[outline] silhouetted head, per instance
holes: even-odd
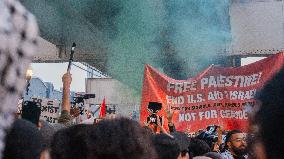
[[[132,158],[139,159],[156,159],[156,153],[150,139],[151,134],[146,130],[136,121],[125,118],[117,118],[115,119],[103,120],[96,124],[94,131],[90,135],[88,148],[90,152],[90,158],[95,159],[107,159],[105,158],[126,159]]]
[[[5,140],[6,140],[6,144],[4,152],[4,159],[39,159],[40,157],[41,152],[44,150],[43,139],[41,134],[37,127],[32,123],[28,121],[20,119],[16,120],[12,126],[11,130],[9,130]]]

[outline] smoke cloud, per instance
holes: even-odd
[[[83,50],[87,53],[94,53],[96,57],[88,60],[105,70],[112,76],[135,90],[138,94],[141,92],[144,64],[149,64],[171,77],[177,79],[186,79],[195,75],[211,64],[215,63],[219,53],[230,45],[231,39],[229,9],[232,0],[86,0],[82,1],[74,0],[58,1],[54,0],[46,1],[21,0],[32,12],[36,13],[41,31],[41,35],[45,38],[58,45],[71,45],[75,39],[78,46],[76,50]]]
[[[229,45],[231,40],[229,14],[230,0],[224,0],[220,1],[212,0],[180,0],[176,1],[160,0],[147,0],[139,1],[132,0],[125,1],[121,4],[119,13],[114,20],[114,24],[116,29],[116,35],[108,44],[107,65],[108,71],[113,77],[118,79],[140,92],[142,83],[144,64],[150,64],[169,76],[176,79],[185,79],[195,75],[210,65],[216,62],[215,60],[219,53]]]

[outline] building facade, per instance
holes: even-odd
[[[96,105],[100,105],[102,102],[104,98],[106,103],[107,108],[107,112],[112,113],[114,113],[120,116],[123,116],[131,118],[137,120],[139,119],[140,101],[140,96],[135,94],[133,90],[117,80],[112,78],[88,78],[86,81],[86,93],[91,94],[96,94],[96,98],[88,100],[86,104]]]
[[[53,84],[49,82],[45,82],[41,80],[41,79],[37,77],[33,77],[29,82],[29,84],[26,88],[26,89],[23,94],[23,99],[25,100],[29,100],[33,97],[50,99],[52,100],[56,100],[61,101],[62,99],[62,95],[63,95],[62,91],[56,90],[54,88]],[[71,92],[71,100],[72,100],[75,94],[74,92]]]

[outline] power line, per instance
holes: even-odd
[[[76,64],[72,63],[72,65],[73,65],[78,68],[92,74],[93,75],[98,77],[102,77],[103,75],[105,78],[106,76],[101,73],[101,72],[98,72],[98,71],[92,68],[90,69],[95,70],[96,72],[99,73],[99,75],[94,74],[94,72],[87,70],[86,69],[80,66],[76,65]],[[89,69],[90,67],[87,66]],[[86,66],[86,65],[85,65]]]

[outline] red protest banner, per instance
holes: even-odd
[[[284,53],[282,52],[257,62],[245,66],[233,68],[226,68],[214,66],[211,66],[195,77],[185,80],[175,80],[159,72],[149,65],[145,65],[144,78],[142,92],[140,119],[141,123],[146,122],[153,114],[148,108],[149,102],[155,102],[162,103],[162,109],[158,111],[157,115],[161,117],[166,115],[166,109],[169,108],[177,111],[172,118],[177,130],[187,132],[195,132],[200,129],[204,129],[209,125],[220,125],[226,130],[238,129],[246,132],[248,127],[248,109],[246,109],[247,104],[253,106],[255,103],[254,97],[256,93],[274,74],[280,70],[284,63]]]

